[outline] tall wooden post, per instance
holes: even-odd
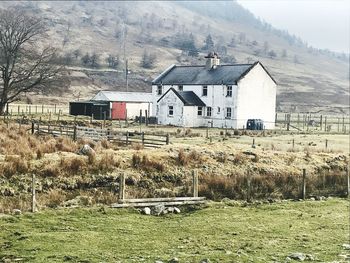
[[[192,170],[194,171],[192,171],[193,187],[193,197],[198,197],[198,175],[197,171]]]
[[[124,174],[120,174],[119,179],[119,200],[117,201],[122,202],[123,202],[125,198],[125,176]]]
[[[302,199],[305,200],[306,196],[306,169],[303,169],[303,173],[302,184]]]
[[[328,145],[328,139],[326,139],[325,144],[325,148],[327,151]]]
[[[342,122],[343,126],[342,124],[343,128],[342,130],[345,134],[346,131],[345,124],[345,119],[343,115],[343,121]]]
[[[145,125],[148,126],[148,110],[145,110]]]
[[[350,198],[350,174],[349,169],[350,171],[349,167],[350,169],[350,163],[348,163],[348,167],[346,168],[347,182],[347,197]]]
[[[142,145],[144,145],[145,137],[144,139],[145,135],[143,131],[141,134]]]
[[[294,150],[295,143],[295,139],[293,137],[292,143],[292,147]]]
[[[126,147],[128,144],[129,136],[129,132],[127,130],[126,135]]]
[[[247,173],[247,202],[250,202],[251,200],[251,175],[249,170]]]
[[[322,125],[323,127],[322,123],[323,124],[322,120],[323,116],[321,114],[320,119],[320,126],[322,130]]]
[[[35,187],[36,183],[35,174],[32,174],[32,205],[31,210],[34,214],[36,211],[36,196]]]
[[[324,130],[326,133],[327,129],[327,116],[325,116],[324,126]]]
[[[31,125],[31,134],[34,134],[35,129],[34,128],[34,122],[32,122]]]

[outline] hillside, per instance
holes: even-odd
[[[267,67],[279,84],[277,101],[279,110],[306,111],[348,112],[349,98],[348,82],[349,74],[348,55],[336,54],[326,50],[320,50],[310,47],[300,39],[261,21],[234,1],[218,2],[143,2],[139,1],[129,2],[93,2],[83,1],[75,2],[63,1],[59,2],[0,2],[0,8],[7,8],[14,5],[36,15],[44,17],[50,29],[46,42],[61,49],[61,63],[66,63],[70,71],[70,88],[57,93],[33,96],[32,100],[65,102],[78,98],[89,98],[98,90],[104,89],[125,90],[125,67],[124,58],[129,60],[129,90],[150,90],[150,81],[171,64],[203,64],[205,54],[211,49],[218,51],[222,58],[223,63],[260,61]],[[140,63],[145,53],[156,56],[155,63],[141,67]],[[93,65],[81,62],[86,53],[97,55],[97,63]],[[106,60],[110,54],[118,60],[113,64],[110,69]],[[214,45],[208,45],[205,41],[210,33]],[[193,51],[192,42],[195,47],[198,57],[188,51]]]

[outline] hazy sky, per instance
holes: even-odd
[[[257,16],[279,29],[286,29],[291,33],[299,36],[313,46],[319,48],[327,48],[331,50],[349,53],[350,37],[350,1],[346,0],[258,0],[238,0],[238,2]]]

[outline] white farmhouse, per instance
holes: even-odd
[[[179,66],[173,65],[166,70],[153,80],[152,85],[153,113],[156,113],[158,124],[188,127],[198,127],[203,126],[224,127],[241,128],[245,127],[248,119],[262,119],[266,129],[273,129],[275,120],[276,94],[276,82],[261,63],[247,64],[220,65],[220,60],[216,53],[211,53],[206,56],[207,61],[205,66]]]

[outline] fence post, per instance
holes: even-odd
[[[253,138],[252,146],[254,149],[255,145],[255,138]]]
[[[42,103],[42,112],[41,112],[43,115],[44,111],[44,105]]]
[[[124,174],[120,174],[119,179],[119,200],[117,201],[122,202],[123,202],[125,198],[125,176]]]
[[[148,126],[148,110],[145,110],[145,125]]]
[[[197,171],[194,171],[193,169],[192,173],[193,181],[193,197],[198,197],[198,175]]]
[[[170,141],[169,134],[167,134],[166,137],[166,145],[168,145]]]
[[[31,134],[34,134],[34,122],[32,122],[31,125]]]
[[[251,200],[251,178],[250,171],[248,171],[247,174],[247,202],[250,202]]]
[[[294,150],[295,143],[295,139],[293,137],[292,143],[292,147]]]
[[[36,182],[35,178],[35,174],[32,174],[32,208],[31,206],[32,213],[35,213],[36,211],[36,197],[35,186]]]
[[[144,145],[144,132],[141,133],[142,145]]]
[[[324,130],[326,133],[327,129],[327,116],[325,116],[324,125]]]
[[[323,116],[321,114],[320,119],[320,126],[322,130],[322,125],[323,127],[322,123],[323,124],[322,120]]]
[[[128,145],[129,133],[127,130],[126,135],[126,147]]]
[[[54,112],[56,115],[56,108],[57,108],[55,103],[54,106]]]
[[[73,141],[76,141],[77,139],[77,127],[75,124],[73,131]]]
[[[348,167],[346,168],[347,182],[347,197],[350,198],[350,175],[349,171],[350,165],[348,162]]]
[[[325,148],[327,151],[328,143],[328,139],[326,139],[325,144]]]
[[[302,184],[302,199],[305,200],[306,196],[306,169],[303,169],[303,173]]]

